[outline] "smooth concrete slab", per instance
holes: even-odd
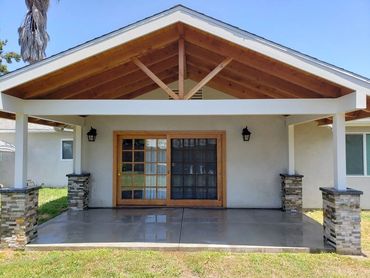
[[[26,249],[39,250],[101,248],[149,249],[154,250],[184,250],[189,251],[205,249],[210,250],[240,251],[247,252],[312,252],[330,250],[329,246],[324,246],[322,228],[320,224],[302,214],[291,214],[275,210],[223,209],[153,208],[124,208],[120,209],[92,209],[85,211],[68,211],[45,223],[39,227],[38,237]]]

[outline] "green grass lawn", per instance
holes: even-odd
[[[103,249],[105,250],[24,252],[4,251],[0,253],[0,277],[10,277],[14,278],[21,277],[358,277],[370,277],[370,258],[361,257],[341,256],[333,253],[313,254],[249,254],[218,252],[174,252],[113,250]],[[59,189],[43,188],[40,192],[40,213],[44,221],[60,213],[67,205],[65,188]],[[370,211],[362,212],[362,227],[363,249],[370,254]],[[305,213],[317,221],[322,223],[322,211],[309,211]]]
[[[39,217],[39,224],[43,223],[59,214],[63,211],[67,209],[67,187],[61,188],[44,188],[40,189],[39,194],[39,207],[38,211]]]

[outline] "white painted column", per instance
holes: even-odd
[[[334,187],[338,190],[344,191],[347,189],[346,184],[346,162],[345,129],[345,113],[338,113],[333,116],[333,135],[334,157]]]
[[[25,188],[27,185],[27,165],[28,143],[28,116],[22,113],[16,113],[16,124],[15,145],[16,149],[15,154],[15,163],[14,186],[16,188]]]
[[[294,132],[294,125],[288,125],[288,174],[290,175],[294,175],[295,173],[295,151]]]
[[[73,168],[74,174],[81,174],[82,172],[82,127],[80,126],[75,126],[74,129],[73,151]]]

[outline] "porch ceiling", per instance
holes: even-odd
[[[244,99],[287,98],[335,98],[353,92],[350,89],[263,55],[182,23],[176,23],[101,53],[5,91],[4,93],[24,99],[132,99],[155,89],[159,86],[132,61],[136,57],[145,65],[160,79],[167,85],[179,79],[179,38],[184,39],[184,78],[200,81],[226,58],[232,58],[231,62],[209,81],[207,85],[237,98]]]

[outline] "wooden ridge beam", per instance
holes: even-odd
[[[217,66],[207,75],[196,85],[185,95],[184,99],[188,100],[189,99],[199,90],[204,86],[212,79],[224,68],[234,59],[228,57],[225,59]]]
[[[176,93],[175,93],[159,78],[148,68],[137,58],[133,58],[132,61],[145,73],[161,88],[170,96],[177,101],[179,98]]]
[[[184,99],[185,89],[184,81],[185,77],[185,68],[186,64],[185,57],[185,43],[183,35],[183,24],[178,24],[179,37],[178,46],[178,93],[179,99]]]

